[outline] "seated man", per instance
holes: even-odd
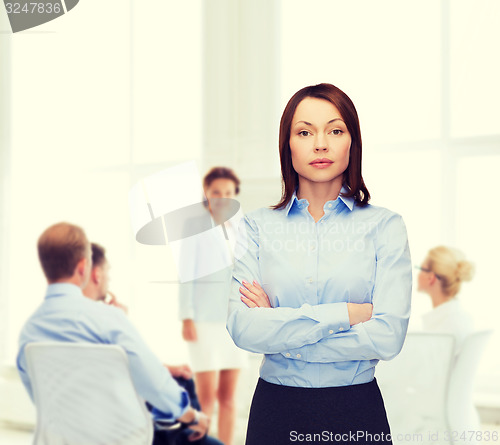
[[[83,291],[84,296],[92,300],[101,302],[118,308],[127,313],[129,309],[124,304],[120,303],[114,294],[110,292],[108,287],[109,281],[109,272],[110,266],[106,256],[105,248],[100,245],[95,243],[91,243],[91,251],[92,267],[89,280]],[[172,366],[164,365],[169,371],[179,385],[187,391],[191,402],[191,406],[197,410],[201,409],[196,393],[191,369],[186,365]],[[176,435],[178,444],[190,443],[188,437],[190,433],[188,428],[178,431],[171,432],[167,430],[160,432],[156,432],[154,445],[161,444],[160,438],[164,437],[165,441],[170,436]],[[212,438],[208,437],[194,443],[202,443],[206,445],[216,445],[222,443]],[[149,403],[148,408],[153,409]]]
[[[58,341],[115,344],[123,347],[128,357],[132,379],[139,395],[155,408],[156,412],[161,412],[164,418],[176,420],[188,425],[191,430],[190,440],[197,440],[206,435],[209,422],[208,417],[190,406],[188,394],[173,378],[144,342],[123,311],[107,305],[98,304],[83,296],[82,289],[88,281],[91,270],[91,247],[84,232],[80,227],[67,223],[59,223],[48,228],[38,239],[38,252],[41,265],[48,282],[48,287],[44,301],[24,325],[20,335],[17,365],[22,380],[31,398],[33,399],[32,388],[26,365],[25,347],[29,342]]]

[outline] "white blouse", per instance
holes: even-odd
[[[427,332],[437,333],[452,334],[455,338],[455,353],[459,352],[465,338],[474,331],[473,319],[469,313],[464,310],[458,298],[454,298],[441,304],[430,311],[423,315],[423,330]]]

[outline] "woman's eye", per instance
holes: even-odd
[[[335,129],[330,132],[335,135],[339,135],[343,133],[342,130],[338,129]]]
[[[306,136],[310,134],[309,131],[305,130],[303,130],[298,133],[301,136]]]

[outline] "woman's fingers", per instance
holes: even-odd
[[[266,297],[267,299],[267,295],[256,281],[253,281],[253,284],[250,283],[244,280],[243,279],[242,283],[251,293],[259,297]]]
[[[262,288],[258,282],[254,280],[252,283],[255,287],[261,290],[263,291],[261,292],[264,292]]]
[[[244,296],[241,296],[241,301],[245,304],[250,308],[258,307],[257,304],[250,299]]]
[[[252,301],[258,307],[264,307],[271,308],[270,302],[268,296],[259,284],[255,281],[251,284],[243,279],[242,283],[245,287],[240,287],[240,293],[244,295],[248,299]]]
[[[250,285],[254,290],[255,293],[260,296],[266,299],[268,298],[267,294],[265,292],[259,284],[255,281],[253,281],[252,285]]]
[[[246,300],[250,301],[255,305],[251,307],[259,306],[259,296],[255,294],[249,290],[243,287],[240,287],[240,292],[242,295],[242,302],[244,297]],[[249,304],[247,304],[245,300],[246,305],[250,307]]]

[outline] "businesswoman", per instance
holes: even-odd
[[[458,297],[463,282],[472,280],[474,273],[474,265],[466,259],[464,253],[456,249],[445,246],[437,246],[429,251],[419,270],[418,281],[418,290],[429,295],[432,302],[433,309],[423,315],[423,329],[428,332],[452,334],[455,338],[455,354],[460,351],[463,341],[474,329],[472,316],[464,310]]]
[[[209,417],[213,414],[215,403],[218,402],[218,437],[226,445],[232,445],[233,441],[236,412],[235,393],[240,370],[246,364],[246,353],[236,347],[227,332],[225,325],[227,314],[229,289],[231,280],[231,267],[206,275],[200,272],[207,266],[228,255],[233,251],[229,244],[234,243],[237,228],[228,220],[231,216],[228,206],[238,193],[240,180],[231,169],[224,167],[214,167],[205,175],[203,183],[207,207],[213,226],[223,225],[227,240],[214,238],[205,242],[210,243],[211,249],[196,249],[191,258],[187,260],[195,270],[195,275],[201,277],[188,283],[180,285],[179,299],[179,308],[183,337],[188,343],[191,364],[194,372],[198,396],[202,409]],[[190,224],[198,224],[195,220]]]
[[[227,327],[235,343],[241,348],[264,355],[250,413],[246,445],[295,443],[299,441],[324,441],[347,442],[355,437],[357,443],[391,442],[390,431],[382,398],[374,376],[376,362],[393,358],[401,350],[406,333],[410,311],[411,285],[411,264],[405,226],[401,216],[389,210],[368,204],[370,195],[361,175],[361,138],[357,111],[348,96],[332,84],[321,84],[300,89],[288,102],[281,118],[279,143],[283,188],[281,201],[271,208],[258,209],[245,216],[237,243],[238,258],[233,271]]]

